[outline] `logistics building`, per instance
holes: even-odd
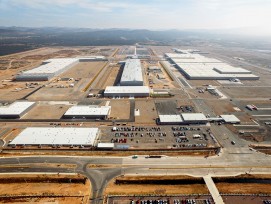
[[[38,67],[28,71],[26,71],[18,75],[14,78],[18,81],[47,81],[56,76],[66,71],[75,65],[80,62],[103,61],[104,61],[108,60],[103,56],[84,56],[86,57],[70,58],[62,58],[50,59],[43,62],[41,66]]]
[[[206,117],[203,113],[182,113],[181,115],[183,119],[183,121],[187,124],[206,124],[208,121]]]
[[[73,58],[61,58],[57,59],[52,59],[42,62],[44,63],[40,66],[31,70],[23,72],[23,73],[17,76],[16,75],[16,80],[19,81],[47,81],[56,76],[62,73],[72,67],[78,63],[79,63],[79,59]]]
[[[3,119],[15,119],[20,118],[25,114],[31,109],[32,109],[35,104],[35,102],[21,101],[23,102],[15,102],[10,105],[6,106],[0,106],[0,118]]]
[[[107,97],[148,97],[150,94],[150,90],[148,86],[107,86],[104,92],[104,96]]]
[[[183,120],[180,115],[159,115],[159,119],[158,122],[157,120],[158,124],[169,125],[175,125],[182,124],[183,122]]]
[[[175,67],[179,69],[188,79],[195,80],[229,80],[234,78],[238,79],[249,80],[258,80],[259,77],[251,73],[251,71],[238,67],[234,67],[228,64],[222,62],[216,59],[210,58],[204,56],[199,54],[187,51],[182,51],[182,54],[174,53],[166,53],[165,56],[171,63],[175,64]]]
[[[121,78],[120,83],[121,86],[143,86],[143,75],[142,70],[141,63],[139,59],[127,59],[125,65]]]
[[[96,119],[107,119],[109,115],[111,110],[111,106],[100,106],[102,107],[96,106],[89,106],[77,105],[79,106],[74,106],[68,109],[64,115],[62,116],[65,118],[73,118],[73,119],[77,118]]]
[[[39,127],[30,127],[32,128],[27,128],[22,131],[14,140],[9,143],[11,145],[43,145],[48,146],[53,145],[53,146],[57,145],[70,146],[76,145],[89,146],[94,146],[96,142],[96,140],[99,134],[99,132],[98,128],[59,128],[53,127],[55,128]]]
[[[78,57],[80,63],[81,62],[85,62],[100,61],[107,61],[107,59],[103,56],[81,56],[83,57]]]
[[[183,124],[206,124],[208,121],[204,114],[200,113],[183,113],[180,115],[159,115],[159,119],[157,121],[158,124],[167,125],[171,125],[176,124],[174,125]]]

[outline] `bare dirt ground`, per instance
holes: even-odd
[[[156,122],[155,120],[158,116],[156,110],[155,104],[153,100],[136,100],[135,107],[135,109],[139,109],[140,115],[135,117],[136,120],[135,120],[137,124],[155,124]]]
[[[129,100],[119,100],[115,99],[117,100],[111,100],[109,106],[110,104],[111,108],[110,118],[119,119],[129,119],[130,115],[130,104]]]
[[[226,93],[228,95],[234,98],[270,98],[270,88],[268,87],[229,87],[226,89],[221,90]]]
[[[232,194],[236,193],[247,194],[270,194],[271,190],[271,184],[263,181],[270,181],[271,177],[270,175],[260,174],[258,175],[244,174],[234,177],[218,178],[214,178],[214,181],[220,193],[227,194],[227,193]]]
[[[108,77],[104,85],[104,89],[106,86],[113,86],[115,82],[117,76],[120,70],[120,66],[116,66],[110,67],[109,65],[109,69],[111,70],[107,70],[110,72]]]
[[[23,116],[23,119],[60,119],[63,115],[71,106],[61,105],[37,105]]]
[[[236,112],[236,110],[234,110],[233,106],[230,102],[222,100],[219,101],[215,100],[206,100],[205,103],[212,108],[212,109],[217,115],[226,114],[234,112]]]
[[[31,202],[35,201],[40,203],[51,202],[67,204],[72,203],[87,203],[89,199],[91,190],[90,181],[84,177],[80,175],[38,175],[28,174],[24,175],[0,175],[0,196],[9,195],[5,198],[0,198],[0,202],[16,203],[25,202]],[[23,197],[18,200],[18,196],[25,196],[25,198]]]
[[[38,49],[10,55],[2,56],[0,58],[0,80],[12,80],[20,71],[24,71],[32,69],[39,66],[43,61],[48,59],[55,58],[73,57],[82,56],[105,54],[109,55],[114,50],[104,47],[105,48],[83,47],[46,47]],[[12,82],[3,81],[0,84],[0,98],[3,100],[13,100],[20,99],[29,93],[34,89],[25,89],[25,83],[19,82]],[[97,70],[96,65],[92,68],[88,66],[84,66],[86,63],[80,63],[75,67],[68,71],[67,74],[73,78],[81,76],[83,78],[91,74],[91,70]],[[41,82],[40,85],[42,85],[46,82]],[[14,90],[17,88],[18,90]]]
[[[157,177],[153,176],[149,177],[132,177],[127,176],[123,177],[119,177],[125,184],[119,184],[118,178],[114,179],[110,182],[105,190],[105,195],[140,195],[157,194],[161,195],[184,194],[205,194],[209,193],[207,187],[203,184],[189,184],[181,181],[186,180],[194,179],[191,177],[189,178],[185,176],[180,176],[169,177],[171,176]],[[171,182],[176,179],[180,179],[180,183],[172,185]],[[159,184],[154,182],[159,182],[163,182],[163,184]],[[141,182],[145,184],[137,184]],[[150,183],[144,183],[150,181]],[[136,181],[136,183],[132,182]]]

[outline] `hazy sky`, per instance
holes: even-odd
[[[244,27],[254,27],[256,32],[271,33],[271,0],[0,0],[0,26],[33,26],[37,27],[48,26],[75,27],[106,28],[138,28],[161,29],[222,29]]]

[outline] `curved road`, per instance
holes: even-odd
[[[0,168],[0,173],[8,173],[15,172],[19,173],[24,172],[37,172],[42,173],[46,172],[57,173],[80,173],[88,177],[92,184],[92,203],[98,204],[102,203],[103,197],[103,192],[108,182],[116,176],[127,174],[148,175],[175,175],[180,174],[203,177],[207,175],[211,176],[228,175],[236,175],[246,173],[254,173],[269,174],[271,167],[271,156],[249,150],[247,147],[235,148],[239,150],[234,152],[234,148],[225,147],[219,156],[213,156],[208,158],[191,156],[173,157],[169,157],[165,156],[159,159],[155,159],[145,158],[145,156],[140,156],[136,159],[132,159],[132,157],[86,157],[49,156],[36,156],[14,157],[4,157],[0,158],[0,164],[8,166]],[[76,168],[55,168],[48,166],[47,168],[44,164],[53,164],[51,163],[72,164],[76,164]],[[89,168],[87,164],[97,164],[104,166],[104,168],[97,168],[93,165],[93,168]],[[36,165],[31,167],[31,163]],[[37,165],[39,164],[43,164],[42,166]]]

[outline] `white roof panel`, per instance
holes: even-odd
[[[207,78],[222,79],[229,78],[227,79],[234,78],[241,78],[239,79],[246,78],[259,78],[253,74],[249,74],[249,71],[245,73],[244,69],[240,68],[236,68],[224,63],[178,63],[177,66],[191,78]],[[220,73],[218,70],[222,69],[224,73]],[[226,73],[226,70],[228,70],[228,73]]]
[[[8,106],[0,106],[0,116],[13,115],[19,115],[21,114],[26,110],[35,104],[35,102],[15,102],[10,105]]]
[[[67,116],[85,115],[89,115],[89,116],[93,115],[97,115],[106,116],[109,114],[111,107],[112,106],[105,106],[97,107],[89,106],[85,106],[81,105],[83,106],[74,106],[68,109],[64,115]]]
[[[60,58],[58,59],[52,59],[45,61],[46,63],[34,69],[24,72],[22,73],[25,74],[53,74],[60,71],[70,65],[76,62],[78,62],[78,59],[74,58]]]
[[[183,121],[180,115],[159,115],[160,122],[164,123],[168,123],[173,122],[171,123],[181,122],[179,123],[183,122]]]
[[[104,93],[106,94],[109,93],[150,93],[150,90],[148,86],[107,86]]]
[[[98,128],[56,128],[36,127],[30,127],[32,128],[27,128],[22,131],[10,144],[23,145],[23,144],[36,145],[90,145],[94,145],[95,140],[98,135]]]
[[[220,115],[220,116],[225,122],[234,123],[240,122],[240,120],[234,115]]]
[[[202,55],[193,53],[188,50],[184,50],[182,54],[172,53],[166,53],[165,55],[168,57],[191,79],[229,79],[233,78],[246,79],[259,79],[259,77],[251,73],[251,71],[238,67],[234,67],[228,64],[224,63],[219,60],[211,58],[206,57]]]
[[[184,121],[207,121],[207,119],[204,114],[200,113],[183,113],[181,114]]]
[[[138,81],[143,82],[143,78],[142,73],[141,63],[139,59],[127,59],[125,65],[120,82],[121,83]]]

